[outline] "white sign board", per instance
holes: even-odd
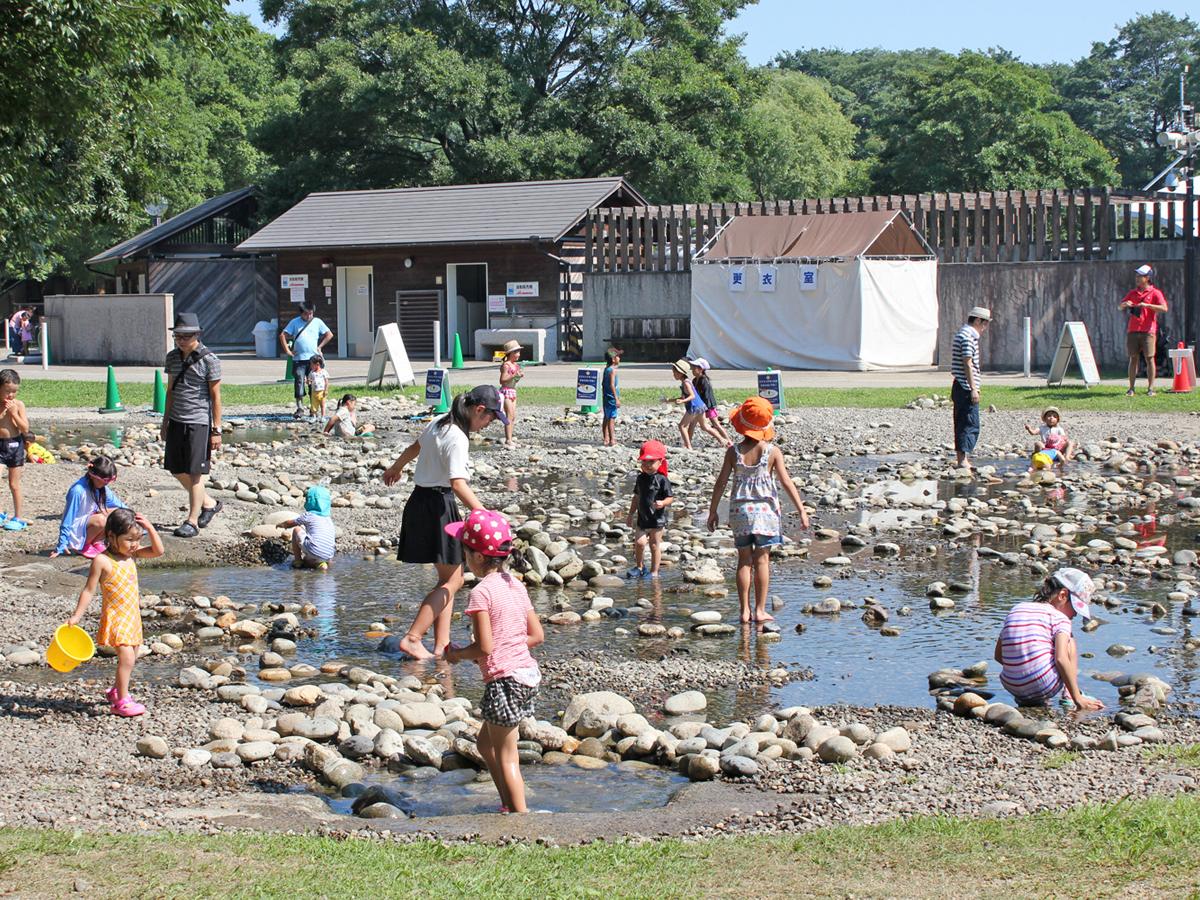
[[[785,406],[785,400],[782,382],[782,372],[775,370],[757,372],[758,396],[768,400],[776,411],[784,410]]]
[[[503,294],[490,294],[487,299],[487,312],[492,313],[498,313],[502,314],[507,312],[507,296]]]
[[[1085,386],[1099,384],[1101,380],[1087,332],[1085,323],[1078,321],[1068,321],[1064,325],[1047,380],[1047,386],[1061,384],[1070,366],[1073,356],[1078,360],[1079,367]]]
[[[426,372],[425,400],[428,405],[438,406],[442,403],[443,397],[448,381],[448,375],[447,370],[440,368],[431,368]]]
[[[529,281],[525,282],[508,282],[506,292],[507,298],[535,298],[539,297],[539,282],[535,281]]]
[[[577,392],[576,401],[581,406],[595,406],[599,396],[599,370],[592,368],[579,368],[577,372]]]
[[[376,330],[374,347],[366,379],[367,383],[378,382],[381,386],[388,360],[390,360],[399,385],[414,383],[416,379],[401,336],[398,324],[393,322],[382,325]]]
[[[818,267],[815,265],[802,265],[800,268],[800,291],[816,291],[818,288]]]
[[[745,292],[745,269],[741,266],[734,266],[729,271],[729,292]]]
[[[289,289],[298,286],[303,287],[307,287],[309,283],[308,274],[285,274],[281,276],[281,289]]]
[[[778,273],[777,267],[772,265],[764,265],[759,267],[758,290],[761,292],[775,292]]]
[[[356,287],[356,296],[366,297],[369,295],[368,286],[367,284],[358,284]]]
[[[306,297],[305,298],[306,285],[294,284],[289,287],[290,301],[294,304],[301,304],[305,303]]]

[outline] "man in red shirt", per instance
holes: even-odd
[[[1156,373],[1155,359],[1158,313],[1165,313],[1168,309],[1167,301],[1161,291],[1151,283],[1153,270],[1148,264],[1136,268],[1136,287],[1123,298],[1119,308],[1129,311],[1127,330],[1128,373],[1129,387],[1125,396],[1133,396],[1140,355],[1145,358],[1147,369],[1148,395],[1153,396]]]

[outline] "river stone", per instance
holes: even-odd
[[[987,706],[983,715],[985,723],[1001,726],[1009,719],[1016,717],[1020,717],[1021,713],[1015,708],[1009,705],[1002,703],[992,703]]]
[[[406,736],[403,741],[404,751],[406,755],[419,765],[428,766],[438,769],[442,767],[442,751],[429,740],[418,736]]]
[[[157,736],[146,736],[137,740],[136,745],[139,754],[146,757],[154,759],[164,759],[170,751],[170,747],[164,738]]]
[[[889,745],[878,742],[874,742],[864,752],[864,757],[868,759],[877,760],[884,760],[894,758],[895,752]]]
[[[373,744],[373,754],[384,760],[389,760],[405,752],[404,740],[401,734],[390,728],[383,728],[376,734]]]
[[[244,697],[257,695],[261,693],[260,689],[257,686],[245,684],[226,684],[218,687],[216,693],[220,699],[232,702],[240,702]]]
[[[862,723],[851,723],[840,728],[840,732],[841,736],[847,737],[857,745],[865,745],[871,743],[874,739],[875,735],[872,729]]]
[[[640,623],[637,628],[637,633],[644,637],[657,637],[665,634],[667,630],[666,626],[658,623]]]
[[[826,762],[839,763],[848,761],[856,755],[857,749],[853,741],[846,737],[839,735],[834,735],[821,743],[817,749],[817,753],[821,760]]]
[[[235,752],[243,762],[252,763],[271,758],[275,755],[276,745],[271,741],[252,741],[247,743],[240,744]]]
[[[305,718],[294,726],[293,734],[315,741],[328,741],[338,736],[339,724],[334,718],[322,716],[314,718]]]
[[[717,623],[713,624],[705,624],[693,626],[693,631],[698,635],[704,637],[717,637],[726,635],[736,633],[737,629],[735,626],[727,623]]]
[[[586,755],[575,754],[569,758],[570,764],[583,769],[597,770],[607,768],[608,764],[606,760]]]
[[[18,666],[27,666],[39,664],[41,660],[41,653],[32,649],[21,649],[8,654],[5,658],[8,663]]]
[[[406,728],[426,729],[435,730],[446,724],[446,715],[438,704],[429,702],[420,702],[402,705],[398,710]]]
[[[722,621],[722,614],[717,611],[697,611],[690,616],[690,620],[696,624],[714,624]]]
[[[707,698],[701,691],[689,690],[669,697],[664,704],[664,711],[669,715],[682,715],[701,712],[707,707]]]
[[[252,640],[256,640],[264,636],[269,629],[265,624],[251,620],[241,620],[234,623],[229,629],[231,634]]]
[[[361,781],[364,775],[364,770],[362,766],[352,761],[340,758],[334,760],[322,770],[323,776],[330,784],[339,789],[352,782]]]
[[[283,682],[291,680],[292,674],[287,668],[274,668],[262,669],[259,673],[259,678],[264,681],[271,682]]]
[[[930,599],[929,605],[932,610],[948,610],[955,608],[955,603],[953,599],[943,596],[935,596]]]
[[[582,619],[580,614],[570,610],[564,610],[550,615],[547,619],[550,624],[561,625],[578,624]]]
[[[758,774],[759,766],[755,760],[741,755],[730,755],[721,757],[719,764],[721,770],[725,775],[735,777],[752,777]]]
[[[634,713],[623,715],[617,718],[615,725],[617,729],[622,735],[627,736],[637,737],[646,732],[654,730],[645,717],[640,714]]]
[[[374,737],[361,734],[355,734],[341,741],[338,745],[339,752],[347,758],[355,760],[364,758],[374,752]]]
[[[1131,733],[1131,736],[1138,738],[1142,741],[1148,743],[1161,743],[1167,741],[1167,737],[1164,732],[1155,726],[1141,726]]]
[[[519,728],[519,736],[523,739],[537,742],[545,750],[561,750],[571,739],[566,731],[548,722],[531,719],[521,721]]]
[[[244,764],[239,756],[234,752],[221,752],[212,754],[210,761],[211,767],[219,769],[230,769],[239,768]]]
[[[628,699],[609,691],[596,691],[573,696],[563,715],[562,727],[570,733],[584,709],[589,709],[598,715],[615,717],[636,712],[634,705]]]
[[[813,606],[813,612],[819,614],[826,615],[830,615],[839,613],[842,607],[841,599],[834,597],[831,597],[823,599]]]
[[[281,701],[286,705],[295,707],[312,706],[320,702],[323,696],[321,689],[315,685],[303,685],[286,690]]]
[[[897,753],[904,753],[911,749],[912,744],[910,734],[902,727],[894,727],[878,734],[875,739],[877,743],[883,743]]]
[[[366,819],[396,819],[407,818],[407,814],[402,810],[392,804],[385,802],[376,802],[362,808],[357,812],[358,817]]]
[[[179,674],[179,684],[183,687],[189,687],[205,689],[210,689],[213,687],[212,676],[202,668],[195,666],[191,666],[181,670]]]
[[[720,770],[720,760],[711,756],[699,754],[688,757],[686,776],[695,781],[711,780]]]
[[[201,748],[191,748],[186,750],[181,757],[181,762],[185,767],[192,768],[199,768],[209,764],[212,758],[212,752]]]
[[[827,726],[818,724],[813,726],[808,732],[804,739],[803,745],[813,751],[816,752],[823,743],[830,738],[839,736],[837,729]]]
[[[966,692],[954,699],[953,711],[957,715],[966,717],[971,715],[971,711],[979,707],[987,707],[988,701],[981,696],[972,692]]]

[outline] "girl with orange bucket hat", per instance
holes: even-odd
[[[129,695],[129,682],[142,640],[142,626],[136,560],[160,557],[164,551],[161,539],[153,525],[141,514],[123,508],[113,510],[106,519],[104,537],[107,549],[93,559],[86,584],[81,591],[75,611],[67,621],[67,626],[77,626],[90,604],[97,590],[101,591],[102,605],[97,643],[116,648],[118,661],[114,685],[106,694],[113,714],[125,717],[142,715],[147,710]],[[144,532],[150,539],[149,547],[141,544]]]
[[[738,555],[736,578],[742,622],[773,620],[766,608],[770,575],[769,560],[770,547],[783,544],[782,519],[778,490],[780,484],[798,511],[802,528],[809,528],[809,522],[802,498],[788,473],[782,452],[770,442],[775,434],[772,405],[762,397],[750,397],[732,412],[730,418],[731,425],[744,439],[728,449],[713,489],[707,525],[714,532],[718,524],[718,505],[732,476],[729,521]],[[752,580],[755,594],[755,606],[752,613],[749,596]]]

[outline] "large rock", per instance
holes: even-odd
[[[711,780],[720,770],[720,759],[713,756],[698,754],[688,758],[687,775],[693,781]]]
[[[315,741],[328,741],[337,737],[339,729],[339,723],[330,717],[321,716],[313,718],[306,718],[296,724],[293,730],[293,734]]]
[[[271,741],[253,741],[238,745],[236,752],[238,756],[243,762],[251,763],[271,758],[275,755],[276,745]]]
[[[670,696],[664,703],[664,711],[669,715],[681,715],[697,713],[707,708],[707,698],[701,691],[691,690]]]
[[[855,744],[850,738],[835,734],[821,743],[817,749],[817,753],[821,760],[826,762],[837,763],[845,762],[855,757],[857,753],[857,748]]]
[[[179,682],[180,686],[204,689],[210,689],[214,686],[212,676],[202,668],[195,666],[191,666],[181,670],[179,674]]]
[[[895,727],[882,732],[876,736],[875,741],[890,747],[895,753],[904,753],[911,749],[912,744],[910,735],[903,727]]]
[[[139,754],[146,757],[154,759],[164,759],[170,751],[169,745],[164,738],[157,736],[146,736],[137,740],[136,745]]]
[[[564,729],[547,722],[531,719],[521,721],[519,728],[519,736],[524,740],[534,741],[541,745],[544,750],[561,750],[568,742],[573,740]]]
[[[439,705],[429,702],[419,702],[402,705],[398,711],[406,728],[411,728],[435,730],[446,724],[446,716]]]
[[[303,685],[286,690],[281,701],[286,705],[296,707],[311,706],[316,705],[323,697],[321,689],[315,685]]]
[[[404,740],[404,747],[406,755],[419,765],[440,769],[442,765],[442,751],[429,740],[418,736],[406,736]]]
[[[600,716],[615,717],[636,712],[633,703],[618,694],[608,691],[595,691],[574,696],[568,705],[563,717],[563,728],[570,732],[584,710],[588,709]]]
[[[265,635],[269,629],[265,624],[251,620],[242,620],[234,623],[229,629],[231,634],[253,640],[257,640]]]
[[[549,570],[550,560],[542,550],[532,545],[525,549],[524,556],[532,571],[537,573],[540,578],[544,578]]]
[[[745,756],[731,754],[720,758],[720,769],[725,775],[736,777],[752,777],[758,773],[759,767],[755,760]]]

